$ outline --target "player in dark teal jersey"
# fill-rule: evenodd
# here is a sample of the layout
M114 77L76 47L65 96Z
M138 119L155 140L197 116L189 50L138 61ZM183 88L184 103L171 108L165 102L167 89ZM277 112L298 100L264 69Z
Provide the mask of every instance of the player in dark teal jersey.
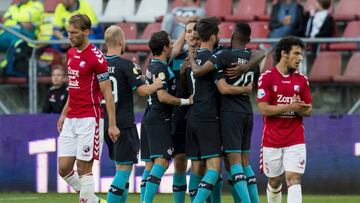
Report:
M148 84L153 84L153 76L160 78L163 82L163 88L158 90L149 96L147 109L143 119L142 138L146 136L146 143L142 143L142 147L147 147L148 154L145 154L143 150L141 155L143 160L150 160L154 163L148 176L146 181L145 192L142 202L151 203L158 189L162 177L167 169L174 150L171 135L171 118L173 111L173 106L190 105L192 102L192 97L186 99L175 97L176 86L175 83L175 75L167 63L168 59L170 58L172 47L168 33L164 31L153 33L149 42L149 46L154 57L150 61L146 74L146 80Z
M116 115L116 121L117 127L122 131L120 136L114 143L110 138L105 127L104 137L109 150L109 155L116 165L116 173L107 196L107 201L110 203L120 202L122 203L126 202L128 189L126 185L132 170L132 165L138 162L137 158L139 151L139 140L137 130L135 124L135 120L133 106L133 91L135 91L142 96L147 96L162 87L162 79L154 79L154 83L151 85L145 85L141 73L139 66L121 57L121 55L125 49L125 37L123 32L120 27L113 25L108 28L105 32L105 41L108 49L106 57L108 64L108 70L112 84ZM105 113L104 126L108 126L109 123L107 114Z
M197 66L194 62L192 68L204 71L204 69L209 70L217 69L217 87L222 95L220 108L221 114L221 128L223 148L227 158L225 163L227 169L231 174L233 184L237 193L241 198L243 202L258 202L259 203L255 176L249 164L248 154L250 147L253 120L251 103L247 94L251 92L252 88L252 84L259 74L259 67L251 68L238 77L230 78L225 76L224 71L234 63L244 64L248 63L252 52L244 47L250 40L251 29L248 24L241 23L237 23L231 41L232 49L219 51L212 56L203 66ZM256 52L259 56L264 55L260 52Z

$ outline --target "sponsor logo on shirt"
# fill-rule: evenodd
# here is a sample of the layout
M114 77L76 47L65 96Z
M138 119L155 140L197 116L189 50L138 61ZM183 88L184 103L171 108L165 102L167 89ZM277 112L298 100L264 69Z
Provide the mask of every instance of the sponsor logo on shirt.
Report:
M81 69L82 68L85 66L86 62L85 61L81 61L79 65Z

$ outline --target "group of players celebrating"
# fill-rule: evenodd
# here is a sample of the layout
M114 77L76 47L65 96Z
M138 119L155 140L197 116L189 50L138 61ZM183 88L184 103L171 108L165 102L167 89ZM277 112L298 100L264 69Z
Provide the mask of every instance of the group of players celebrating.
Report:
M213 17L188 19L183 35L172 44L168 34L164 31L156 32L151 35L149 46L153 56L143 76L139 66L121 57L125 49L125 35L119 26L111 25L105 32L105 41L108 53L104 57L99 50L88 42L89 26L82 26L89 20L86 15L77 14L70 19L68 33L73 48L68 51L69 98L57 126L60 132L59 145L59 173L74 189L80 192L80 202L99 202L104 201L94 196L94 185L91 172L92 160L98 158L99 148L99 119L101 112L101 91L105 97L106 112L104 121L105 139L109 149L110 158L115 162L116 172L107 196L107 201L111 203L127 202L128 181L134 163L138 162L137 156L141 147L141 160L146 163L141 183L141 202L148 203L152 202L171 159L174 159L175 173L173 177L173 197L175 203L184 203L187 188L193 203L211 202L216 203L221 202L222 178L220 174L223 159L234 202L255 203L259 202L255 175L249 163L249 157L253 120L253 112L249 97L259 77L257 98L260 110L264 117L262 164L269 179L267 188L268 202L281 203L281 176L285 172L288 188L288 202L301 202L300 178L305 168L306 157L302 116L308 116L311 112L311 99L309 85L305 77L297 72L302 56L303 42L299 39L291 37L282 39L275 48L275 60L277 65L260 76L259 63L264 57L263 51L246 49L246 44L250 41L251 29L247 23L236 23L231 39L231 47L219 47L219 20ZM142 120L140 140L134 123L133 94L135 90L140 96L148 96L148 104ZM191 160L191 167L189 185L186 180L187 168L187 160ZM76 160L78 172L71 170ZM113 100L109 94L109 90L113 95ZM95 118L88 122L88 117Z

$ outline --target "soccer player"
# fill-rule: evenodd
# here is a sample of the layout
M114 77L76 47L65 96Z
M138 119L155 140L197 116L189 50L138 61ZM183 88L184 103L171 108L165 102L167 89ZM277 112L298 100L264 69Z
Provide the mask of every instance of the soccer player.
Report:
M304 172L306 163L306 150L304 138L304 126L302 121L304 116L310 116L312 108L311 104L312 100L310 93L310 88L307 78L297 71L302 59L304 44L299 38L291 37L287 37L280 40L276 46L275 50L274 59L276 66L262 74L258 82L257 100L260 111L264 118L264 123L262 143L262 165L264 173L268 177L267 192L267 198L269 203L281 203L282 176L285 175L288 190L287 203L302 203L301 177Z
M174 203L185 203L185 195L187 186L186 179L187 160L185 154L185 135L186 123L185 116L189 107L187 106L175 106L172 119L172 133L174 148L174 166L175 172L173 178L173 193ZM185 42L186 40L188 50L184 51L179 55L170 61L169 65L174 73L176 81L176 96L185 98L190 96L192 94L183 87L187 84L181 81L181 69L184 64L186 68L189 64L187 59L187 61L184 60L188 57L188 51L194 51L195 41L192 37L197 18L193 18L188 20L185 26Z
M88 37L91 27L91 22L88 16L80 14L71 16L67 30L72 48L67 52L67 57L69 84L69 94L67 102L58 121L57 126L60 133L59 139L58 158L58 170L61 177L75 190L80 192L79 203L94 203L102 201L94 195L94 181L92 173L93 159L99 159L101 151L99 129L99 121L102 113L101 106L101 101L104 96L109 117L109 124L108 133L112 140L116 141L120 133L119 129L116 127L115 114L115 110L108 70L107 69L107 63L101 51L88 41ZM72 170L76 161L77 167L77 173Z
M173 111L173 106L188 105L192 104L192 98L184 99L173 96L176 89L174 73L167 64L168 59L170 58L172 47L168 33L164 31L160 31L152 34L149 42L149 46L154 57L150 61L146 74L146 80L148 84L153 84L153 75L163 81L163 88L150 95L148 101L148 105L143 120L142 139L145 138L142 142L142 159L152 160L154 164L147 178L145 189L145 194L142 201L146 203L151 203L158 189L161 179L169 165L169 161L174 151L171 134L171 118Z
M250 50L246 49L246 44L250 41L251 29L249 25L245 23L237 23L233 32L231 42L231 49L224 49L217 52L203 65L199 67L192 59L192 68L201 71L218 69L216 78L217 80L216 85L219 91L222 95L220 105L220 113L221 131L223 150L226 153L225 166L228 172L230 185L233 186L237 194L233 194L236 203L239 201L238 194L244 202L259 202L256 181L254 174L249 163L249 158L248 154L250 150L251 137L253 122L253 112L248 94L252 92L252 83L259 75L259 70L258 65L264 56L264 52L257 50ZM231 79L225 76L224 71L234 63L245 64L249 62L251 55L255 55L256 63L251 64L257 68L252 68L235 78Z
M221 144L219 126L217 105L218 105L217 99L218 95L214 81L215 81L215 72L211 72L199 77L194 75L194 103L189 110L186 131L186 157L192 161L192 167L191 178L202 177L201 170L201 165L205 160L207 170L199 185L196 195L193 201L197 203L204 202L209 196L213 188L217 181L219 176L221 160L220 156L221 152ZM197 22L196 27L201 43L200 48L197 52L196 62L201 65L207 61L212 55L212 50L219 40L218 36L219 30L219 19L212 17L207 18L202 18Z
M126 59L121 58L121 54L123 54L125 49L125 36L121 28L115 25L113 25L105 30L105 42L108 50L107 53L106 58L108 62L108 69L113 88L114 102L115 102L116 118L117 127L121 130L121 135L117 141L113 142L106 131L109 121L107 114L105 116L104 128L105 130L104 137L109 149L109 153L111 160L113 160L116 166L116 173L108 193L107 196L107 200L109 203L126 202L128 189L127 183L132 170L132 165L138 162L137 156L139 151L139 139L135 123L135 118L133 108L133 92L135 89L140 96L147 96L153 93L158 89L162 87L162 79L154 79L153 84L149 85L145 85L142 79L141 70L139 66Z

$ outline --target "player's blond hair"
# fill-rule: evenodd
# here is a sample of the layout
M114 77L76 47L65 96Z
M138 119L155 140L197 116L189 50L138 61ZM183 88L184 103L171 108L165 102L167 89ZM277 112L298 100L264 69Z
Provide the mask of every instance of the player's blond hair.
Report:
M74 14L76 15L72 15L68 21L69 25L72 24L77 27L81 29L83 31L87 29L91 30L91 21L89 17L87 15L83 14Z
M124 34L122 29L119 26L115 25L111 25L111 26L107 28L104 34L105 42L108 47L113 47L117 46L117 43L119 39L123 39L124 38Z

